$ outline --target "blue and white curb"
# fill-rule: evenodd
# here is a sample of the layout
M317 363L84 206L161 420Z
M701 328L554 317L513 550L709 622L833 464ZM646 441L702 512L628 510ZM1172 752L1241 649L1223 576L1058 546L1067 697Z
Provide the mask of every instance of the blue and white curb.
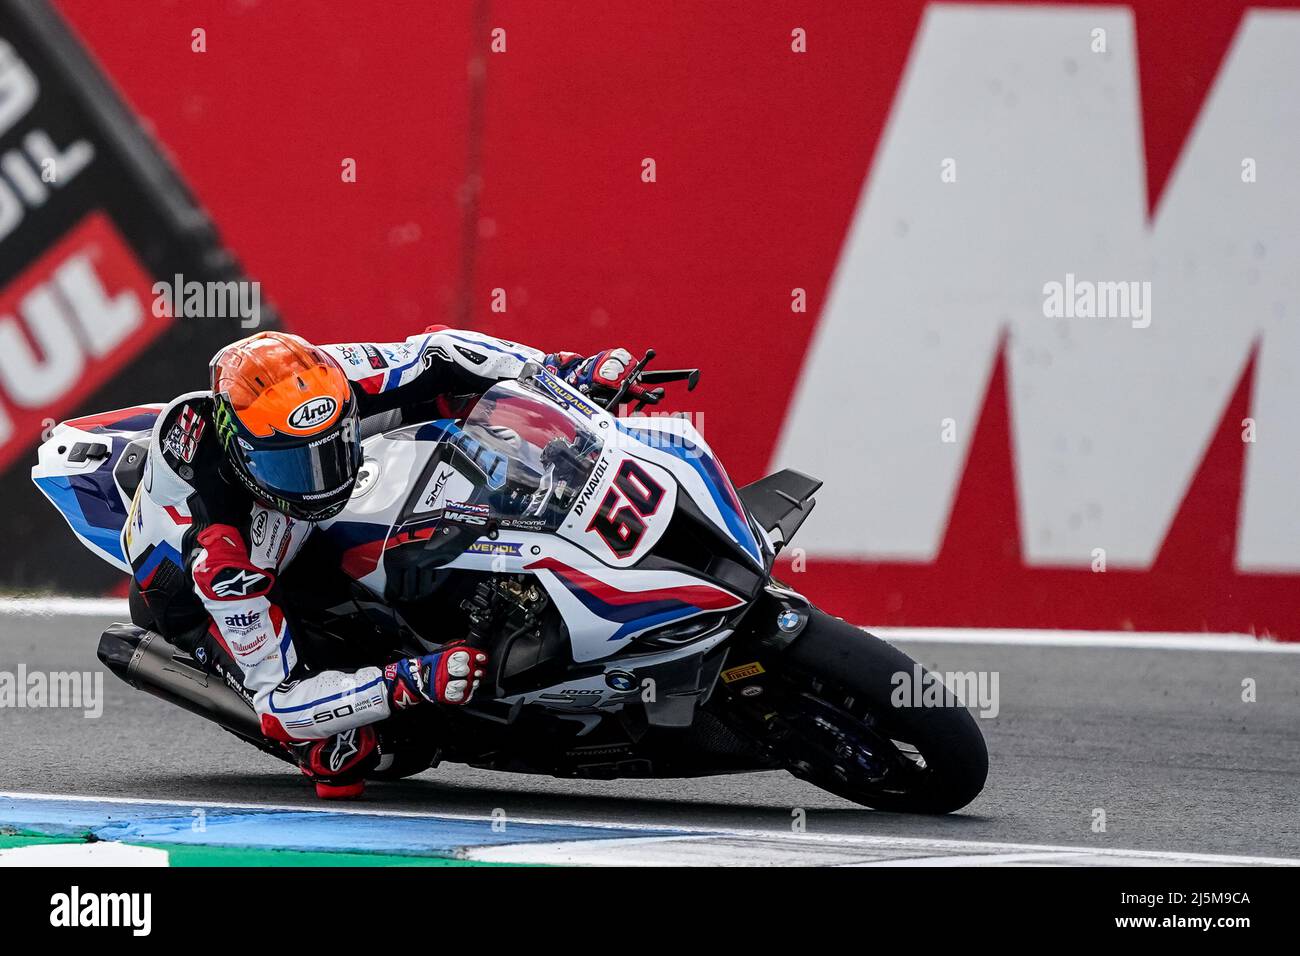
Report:
M1300 866L1300 859L1202 854L1173 851L999 843L867 835L662 826L412 812L109 798L47 794L0 793L0 828L60 836L95 836L97 850L46 850L46 855L64 853L67 865L92 865L94 852L108 865L159 865L158 859L136 844L153 844L375 854L494 863L558 865L716 866L721 865L942 866L1065 865L1078 866ZM0 854L28 854L29 847Z
M177 802L7 793L0 794L0 829L126 844L158 844L250 848L306 852L359 853L465 859L476 849L509 845L623 839L633 834L643 838L686 837L692 834L669 828L637 828L492 818L360 810L318 809L198 802Z

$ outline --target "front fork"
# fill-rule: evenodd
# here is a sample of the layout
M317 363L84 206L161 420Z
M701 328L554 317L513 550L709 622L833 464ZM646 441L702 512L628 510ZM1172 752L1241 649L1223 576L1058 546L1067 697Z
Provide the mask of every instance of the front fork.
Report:
M783 691L780 673L785 654L803 632L811 616L812 606L801 594L775 580L770 580L736 626L736 632L730 642L726 667L720 673L715 691L720 697L719 702L733 720L741 724L748 735L766 737L779 721L779 714L769 703Z

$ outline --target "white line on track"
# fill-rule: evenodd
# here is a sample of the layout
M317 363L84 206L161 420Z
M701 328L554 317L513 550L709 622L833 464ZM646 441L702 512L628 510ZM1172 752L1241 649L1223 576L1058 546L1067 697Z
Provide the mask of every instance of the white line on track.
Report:
M1283 653L1300 653L1300 642L1280 642L1256 637L1248 634L1160 632L1117 632L1021 629L866 627L874 634L892 642L988 645L1012 645L1069 648L1107 648L1153 650ZM50 597L0 597L0 616L57 616L126 617L129 613L127 600L119 598Z
M1300 867L1300 859L1167 851L1003 843L847 834L814 834L722 828L681 838L665 837L482 846L468 849L461 855L477 861L558 864L681 865L770 864L861 866L978 866L1051 863L1072 865L1273 866Z
M129 609L127 600L123 598L92 598L48 596L0 598L0 616L119 616L129 620Z
M1159 632L1120 632L1012 629L867 627L867 631L891 642L990 645L1012 645L1069 648L1104 648L1156 650L1285 653L1300 653L1300 642L1281 642L1259 638L1246 634Z
M168 851L148 847L128 845L113 841L91 843L68 843L40 844L0 850L0 868L23 867L165 867L169 865Z
M599 840L475 848L462 855L476 860L505 862L509 860L562 863L639 862L671 864L680 861L686 843L699 848L694 854L700 864L713 865L745 855L745 846L759 846L758 853L770 858L771 852L788 848L791 863L816 858L825 863L827 851L843 857L855 851L888 854L884 859L845 862L849 865L929 865L996 864L1036 858L1071 863L1108 863L1120 865L1247 865L1300 866L1300 859L1242 855L1209 854L1174 851L1008 843L834 833L817 833L656 823L621 823L536 817L511 817L513 823L630 831L660 831L652 836ZM54 800L95 804L200 807L221 809L420 818L436 818L493 823L491 815L419 811L392 811L331 806L314 809L306 805L238 803L177 799L161 799L2 791L0 798ZM668 854L660 860L651 851L661 845ZM870 811L863 811L865 825L870 821ZM667 830L680 835L662 835Z

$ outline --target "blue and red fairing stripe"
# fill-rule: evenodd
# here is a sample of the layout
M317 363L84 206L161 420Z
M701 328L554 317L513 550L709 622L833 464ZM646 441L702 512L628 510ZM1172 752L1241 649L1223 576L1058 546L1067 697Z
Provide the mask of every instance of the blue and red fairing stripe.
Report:
M699 584L642 591L623 591L550 557L528 564L524 570L544 570L552 572L581 603L596 616L621 625L609 640L621 640L629 634L651 628L706 611L731 609L745 603L738 597L713 585Z
M109 411L66 421L64 425L84 431L99 434L107 432L151 432L162 409L158 407L136 406Z
M110 451L108 458L95 469L84 474L54 475L36 478L35 482L62 514L76 532L115 559L125 563L119 537L127 517L127 510L120 497L113 473L121 454L136 435L151 431L162 408L147 406L134 406L69 420L62 424L87 433L104 436Z
M114 487L106 488L96 478L97 472L86 475L49 476L36 479L35 483L47 496L76 532L119 561L125 563L119 538L128 515Z

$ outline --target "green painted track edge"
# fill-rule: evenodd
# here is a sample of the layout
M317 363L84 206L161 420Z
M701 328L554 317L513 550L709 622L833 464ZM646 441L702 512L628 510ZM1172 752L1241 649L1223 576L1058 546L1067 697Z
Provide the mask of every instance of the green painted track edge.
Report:
M356 852L305 851L244 847L207 846L187 844L133 843L129 845L143 846L166 851L172 867L391 867L456 867L517 866L521 864L501 864L444 857L409 856ZM50 836L34 832L17 830L0 832L0 849L40 845L69 844L94 842L88 839L79 840L65 836Z

